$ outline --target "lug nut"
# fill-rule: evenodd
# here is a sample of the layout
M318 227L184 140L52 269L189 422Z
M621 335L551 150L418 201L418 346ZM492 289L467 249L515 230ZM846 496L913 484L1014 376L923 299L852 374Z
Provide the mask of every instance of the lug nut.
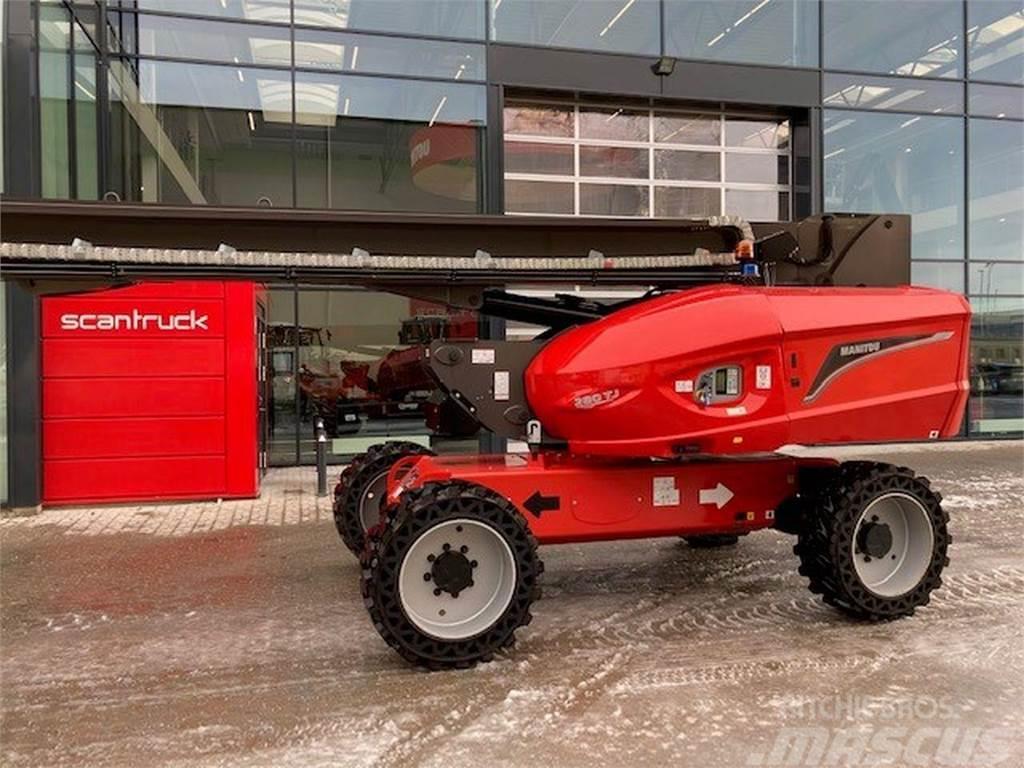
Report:
M451 549L451 545L449 543L445 543L442 548L446 552L450 550Z
M864 562L871 562L871 557L867 555L864 558Z
M478 562L475 560L471 560L470 563L471 568L475 568L478 566Z
M439 588L435 588L433 592L434 596L439 596L442 594L442 590Z
M428 581L427 582L431 581L432 577L431 573L427 572L426 571L423 575L424 581Z
M468 552L468 546L464 545L460 546L460 551L463 555L464 554Z
M456 591L451 593L452 598L458 598L460 593L458 592L460 591Z
M435 556L436 555L430 554L427 556L427 560L428 562L432 562L436 559Z
M456 531L461 533L463 531L463 527L461 525L457 525L456 527Z

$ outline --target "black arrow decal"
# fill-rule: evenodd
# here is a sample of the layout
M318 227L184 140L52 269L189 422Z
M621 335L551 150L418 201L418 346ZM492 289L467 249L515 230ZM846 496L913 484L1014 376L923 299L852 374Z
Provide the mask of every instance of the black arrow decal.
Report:
M560 509L560 497L556 496L543 496L539 491L535 491L523 504L524 508L539 519L543 511L554 511Z

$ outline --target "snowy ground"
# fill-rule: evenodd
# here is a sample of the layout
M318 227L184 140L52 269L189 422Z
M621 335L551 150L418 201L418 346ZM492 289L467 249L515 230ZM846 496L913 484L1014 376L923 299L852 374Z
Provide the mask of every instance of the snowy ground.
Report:
M774 532L755 533L730 550L695 551L673 539L545 548L545 594L514 652L494 663L463 672L425 673L406 667L373 632L358 598L356 562L339 545L330 522L299 514L297 525L229 524L175 536L111 526L112 533L33 519L0 527L0 660L2 664L2 765L517 766L663 765L733 768L749 765L903 765L1021 766L1024 762L1019 724L1024 695L1024 451L1020 442L845 451L898 461L931 477L952 515L953 546L945 586L914 618L887 624L854 624L819 603L798 576L789 538Z

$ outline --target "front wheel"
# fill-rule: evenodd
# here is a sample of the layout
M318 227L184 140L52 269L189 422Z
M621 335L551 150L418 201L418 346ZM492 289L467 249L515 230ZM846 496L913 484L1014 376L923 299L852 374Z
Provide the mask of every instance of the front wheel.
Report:
M429 484L405 493L397 506L388 510L386 524L370 531L363 559L362 594L374 625L383 638L407 660L432 669L468 667L491 659L496 651L512 646L516 629L531 622L530 606L540 595L539 579L544 567L537 553L537 544L521 514L507 499L479 485L459 481Z
M392 441L371 446L365 453L355 457L341 474L334 493L333 513L337 530L343 542L350 551L359 556L364 548L366 530L380 522L380 504L387 490L387 477L390 470L400 459L414 455L434 455L431 450L416 443L401 441Z
M947 550L951 539L947 530L948 516L941 507L941 497L930 489L928 481L906 468L867 462L854 462L841 466L834 479L804 504L803 519L794 551L800 559L800 573L808 578L811 591L822 596L826 603L857 617L881 621L911 615L917 607L928 604L931 593L941 585L941 572L948 563Z

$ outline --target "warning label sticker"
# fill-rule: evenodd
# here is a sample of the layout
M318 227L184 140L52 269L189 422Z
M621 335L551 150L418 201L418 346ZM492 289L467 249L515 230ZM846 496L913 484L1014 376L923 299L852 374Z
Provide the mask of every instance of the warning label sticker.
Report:
M494 372L494 399L497 401L507 401L510 397L510 375L509 371L503 371L499 370Z
M472 349L471 360L473 364L495 364L495 349L478 348Z
M758 365L756 368L755 385L757 389L771 389L771 365Z
M680 493L676 485L674 477L657 477L653 478L653 485L652 492L653 506L676 506L680 504Z

